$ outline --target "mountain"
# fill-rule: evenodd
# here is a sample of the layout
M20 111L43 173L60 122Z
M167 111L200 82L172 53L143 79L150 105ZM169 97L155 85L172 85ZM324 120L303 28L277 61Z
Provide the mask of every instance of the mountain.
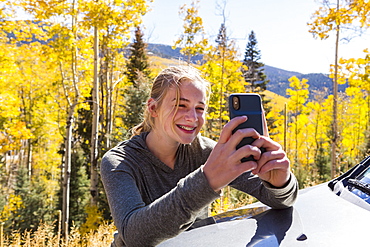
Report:
M331 94L333 85L332 80L328 75L320 73L314 73L304 74L297 72L289 71L266 65L264 67L264 72L268 80L270 80L267 86L268 90L274 93L282 96L286 96L286 90L289 86L289 82L288 79L294 76L301 80L304 78L308 80L310 94L312 98L316 91L328 90L328 93ZM180 52L180 48L172 49L170 45L156 44L148 43L148 53L152 55L158 56L163 58L181 60L187 60ZM202 56L197 56L190 59L194 63L198 62L202 60ZM347 85L338 85L338 91L344 91Z
M289 81L287 80L293 76L295 76L302 81L303 78L308 80L310 95L314 95L316 91L328 90L328 94L332 94L333 83L332 79L328 77L328 75L320 73L314 73L304 74L297 72L289 71L277 68L271 66L265 65L264 70L267 79L271 81L267 85L267 89L277 94L284 96L286 95L286 90L289 86ZM344 91L348 85L338 85L338 91Z
M158 56L163 58L180 60L185 61L188 59L182 55L180 52L180 48L172 49L172 47L168 45L159 44L155 44L149 43L147 48L150 55L153 55ZM196 56L195 56L190 59L192 63L196 63L202 60L202 56L198 55Z

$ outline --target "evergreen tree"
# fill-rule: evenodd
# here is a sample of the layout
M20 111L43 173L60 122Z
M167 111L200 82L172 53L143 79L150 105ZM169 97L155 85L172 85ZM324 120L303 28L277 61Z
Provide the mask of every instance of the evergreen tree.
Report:
M226 31L226 27L224 23L222 23L220 28L219 31L219 32L215 41L218 45L218 48L220 52L225 49L226 49L227 45L227 41L228 39Z
M128 130L130 129L142 121L141 114L143 110L143 106L149 95L149 83L151 79L151 72L149 68L149 62L146 49L147 45L143 39L143 34L139 26L135 31L135 41L131 44L130 49L131 52L128 60L127 69L126 73L129 86L125 89L125 93L124 95L126 104L123 106L126 114L122 117L124 124Z
M74 225L80 227L82 223L84 223L87 215L86 208L89 204L90 194L89 186L90 184L88 174L89 176L88 164L89 158L80 146L81 145L76 145L72 154L72 162L70 192L70 197L73 198L70 202L70 224L73 222ZM101 187L100 190L104 190Z
M247 92L251 92L260 94L262 98L263 105L265 112L266 116L271 111L271 107L267 104L271 101L266 99L264 92L267 88L267 83L268 85L269 79L268 81L264 72L264 63L260 62L261 56L260 51L257 46L258 43L254 31L251 31L246 48L243 64L248 68L243 70L243 76L246 83L245 88ZM275 129L276 127L274 124L275 120L271 118L267 118L268 129Z
M127 66L127 70L125 73L127 77L129 83L137 87L143 77L150 78L151 72L149 68L149 63L146 48L147 50L147 45L143 39L143 34L139 26L135 29L135 38L133 42L129 48L130 52L129 60Z
M227 98L231 93L242 92L244 89L244 82L240 68L242 67L242 63L238 57L238 53L234 41L229 39L227 35L227 26L222 22L217 36L215 40L216 45L209 48L207 53L204 56L204 62L200 67L200 69L204 75L206 80L208 80L211 84L211 93L207 111L207 119L210 120L205 122L205 136L212 138L218 138L221 129L224 123L229 120L228 118L227 105Z
M56 206L56 202L48 193L48 182L44 177L49 175L42 176L38 175L35 179L31 179L28 175L27 167L18 167L17 176L13 197L19 199L19 201L10 200L10 206L12 209L8 219L4 223L4 231L6 234L10 234L12 230L19 230L21 232L28 230L36 230L41 223L51 224L55 220Z
M267 88L267 83L270 81L266 79L266 75L264 73L264 63L260 62L261 56L260 51L257 47L257 40L254 31L251 31L248 42L246 48L243 64L249 68L243 71L244 78L247 83L246 87L246 91L258 93L263 93Z
M92 97L86 97L85 100L89 105L89 109L78 109L78 117L76 121L77 127L75 131L74 139L75 139L74 151L72 155L71 184L71 198L78 198L78 200L72 200L70 203L70 219L78 226L85 224L88 216L89 196L92 192L89 187L89 182L90 176L89 172L90 168L90 146L92 127L92 107L93 109ZM109 220L111 219L109 207L103 186L99 179L98 190L98 210L103 214L103 218ZM99 150L99 157L102 157L106 150L105 151L102 145ZM102 131L100 131L99 138L99 143L104 140Z

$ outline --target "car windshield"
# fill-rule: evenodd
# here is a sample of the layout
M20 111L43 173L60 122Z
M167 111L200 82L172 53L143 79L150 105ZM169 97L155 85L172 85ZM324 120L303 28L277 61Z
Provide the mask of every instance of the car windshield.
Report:
M330 181L328 185L333 192L344 199L353 203L369 211L370 211L370 156L367 156L366 158L356 165L340 176Z
M354 179L349 179L348 181L349 187L348 187L351 192L370 204L370 168L367 168L367 169Z

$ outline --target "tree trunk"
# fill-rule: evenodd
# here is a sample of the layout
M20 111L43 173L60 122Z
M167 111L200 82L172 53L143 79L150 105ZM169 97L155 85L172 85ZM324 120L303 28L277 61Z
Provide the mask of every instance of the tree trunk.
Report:
M111 78L107 77L107 86L106 103L107 101L106 108L106 150L108 150L110 148L111 144L112 124L112 120L113 102L113 93L114 89L112 83L113 85Z
M337 24L336 29L336 34L335 55L335 66L334 70L333 91L333 124L332 128L333 134L331 150L331 178L333 178L336 176L337 162L337 142L338 138L337 127L337 111L338 85L337 81L338 77L338 56L339 38L340 24ZM339 0L337 0L337 11L339 8Z
M98 29L96 26L94 29L94 75L93 96L92 94L93 102L93 117L91 139L91 162L90 173L91 177L90 184L91 206L96 206L98 199L98 166L97 162L98 158L98 137L99 115L99 92L98 69L98 64L99 52L98 48L99 44Z
M26 157L27 159L26 161L28 174L28 178L31 182L32 170L32 143L31 139L28 139L27 142L27 153Z
M72 75L72 81L74 92L74 97L70 97L68 93L66 93L66 98L69 105L68 115L67 122L66 130L65 151L65 157L63 185L62 226L64 238L66 243L68 243L69 219L70 186L71 165L72 145L72 134L74 119L74 112L77 105L79 101L80 94L78 86L79 82L77 65L78 55L78 51L75 43L72 47L72 61L71 65ZM76 40L77 38L77 31L76 27L77 17L76 13L77 5L76 0L73 0L72 5L72 32ZM64 92L69 92L66 88ZM64 78L61 79L64 81Z
M69 111L66 129L65 152L64 174L63 181L63 193L62 216L62 227L63 231L64 239L68 240L69 211L70 193L70 185L71 163L71 159L72 149L71 144L72 146L72 128L74 120L73 114L74 112L75 105L73 105L70 109Z

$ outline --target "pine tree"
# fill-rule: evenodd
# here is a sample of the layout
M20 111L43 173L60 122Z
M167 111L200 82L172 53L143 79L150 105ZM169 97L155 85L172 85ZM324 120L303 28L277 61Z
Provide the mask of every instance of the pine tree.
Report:
M266 99L264 92L267 88L267 83L268 85L269 79L268 81L264 72L264 63L260 62L261 56L260 51L257 46L258 43L254 31L251 31L247 45L243 62L243 65L247 67L247 69L242 69L245 82L246 82L245 88L246 92L250 92L257 93L261 95L264 109L266 115L271 111L271 107L267 104L271 101ZM270 118L271 119L267 119L268 128L271 130L277 128L274 125L275 120Z
M251 31L248 42L246 48L243 64L249 68L243 71L244 78L247 83L246 87L246 91L258 93L263 93L267 88L268 79L267 81L264 72L264 64L258 60L262 59L261 58L260 50L258 50L257 45L257 40L254 31Z
M149 69L149 63L146 48L147 50L147 45L143 39L143 34L140 27L138 26L135 31L135 38L133 42L129 48L130 50L130 55L129 60L127 66L127 70L125 74L127 75L128 82L133 84L137 88L143 76L149 79L151 71Z
M149 95L149 83L151 79L151 71L149 68L149 63L146 49L147 45L143 39L143 34L141 31L140 27L137 27L135 31L135 39L130 48L131 52L128 60L127 69L126 73L128 82L130 86L126 87L124 98L125 96L126 103L124 107L126 113L123 117L123 121L126 127L129 129L141 122L141 117L138 117L143 110L143 106Z

